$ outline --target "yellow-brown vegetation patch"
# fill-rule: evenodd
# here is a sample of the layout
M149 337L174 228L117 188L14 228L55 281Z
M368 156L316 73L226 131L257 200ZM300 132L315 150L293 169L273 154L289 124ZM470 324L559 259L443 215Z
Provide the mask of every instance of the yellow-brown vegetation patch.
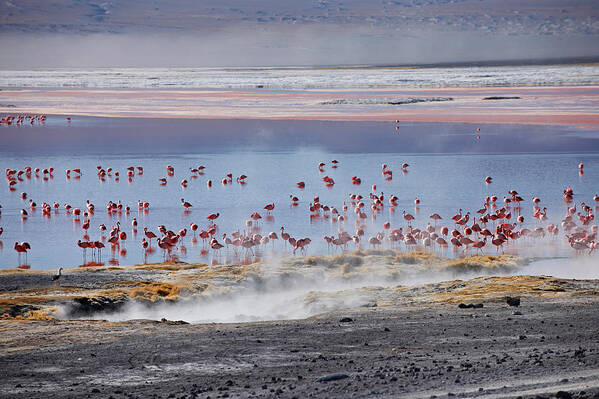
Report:
M359 256L393 256L397 254L397 251L390 249L368 249L366 250L359 250L354 252L353 254Z
M255 263L248 265L224 265L220 266L212 267L205 266L205 270L202 270L202 273L197 275L198 278L207 279L219 278L220 279L225 278L230 278L237 279L241 276L245 276L249 273L260 273L261 263Z
M521 276L476 278L466 281L453 281L441 283L439 286L438 291L433 294L435 300L445 302L456 303L460 302L489 301L502 299L507 296L554 296L558 293L566 292L566 280L556 278L540 276L526 276Z
M393 259L393 263L400 264L431 264L437 262L441 262L441 259L435 255L429 252L425 251L411 251L413 252L401 253L396 253Z
M475 255L464 258L450 260L444 265L442 265L442 269L452 271L457 273L478 272L485 270L491 270L495 271L500 270L507 272L514 270L519 267L526 265L529 262L524 259L511 255L501 255L497 256L487 255Z
M134 267L137 270L153 270L174 271L200 269L207 266L206 264L190 264L184 263L166 264L162 263L160 264L142 265Z
M23 314L19 314L13 317L8 313L4 312L0 315L0 319L3 320L51 320L55 319L55 315L54 315L58 308L56 307L43 307L45 308L29 310Z
M134 299L139 299L154 302L162 300L174 301L178 299L181 292L181 287L177 285L173 284L149 281L139 281L134 284L137 287L130 290L129 296Z
M357 254L355 253L353 254L326 255L318 256L314 256L303 258L298 258L296 261L295 259L291 262L293 266L299 266L304 265L315 266L332 267L346 265L353 267L359 266L363 264L364 260L364 254Z

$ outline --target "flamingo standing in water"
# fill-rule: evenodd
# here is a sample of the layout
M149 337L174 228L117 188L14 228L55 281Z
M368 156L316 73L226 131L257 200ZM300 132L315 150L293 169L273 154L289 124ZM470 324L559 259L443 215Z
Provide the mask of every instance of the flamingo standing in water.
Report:
M166 257L168 251L169 257L170 260L170 254L172 247L171 243L165 239L168 237L164 237L163 239L159 239L158 241L158 245L164 252L164 259L166 262L167 256Z
M21 266L21 253L25 253L25 264L27 264L27 250L31 249L30 244L26 242L22 242L20 245L18 242L15 242L14 247L15 250L18 254L19 266Z
M503 248L502 245L505 241L502 238L498 237L496 238L494 238L491 240L492 244L496 246L496 251L498 252L500 247L502 248L502 252L503 252Z
M267 210L267 214L270 214L270 211L274 210L275 206L275 204L273 203L271 203L264 206L265 211L266 210Z
M214 225L214 221L221 215L218 213L211 213L206 217L209 221L209 225Z
M403 218L407 221L409 226L411 225L411 223L409 223L415 219L414 216L408 213L404 210L403 213Z
M435 226L436 228L436 223L438 220L442 220L442 218L439 214L435 213L434 213L429 216L430 219L434 220Z
M214 241L210 244L211 248L215 251L217 251L224 247L223 245L219 243L215 238Z
M184 198L181 198L181 202L183 207L187 209L188 209L193 206L191 203L185 201Z
M100 241L96 241L92 244L94 244L94 248L96 248L98 252L98 261L101 262L101 249L105 247L105 245Z
M151 241L152 239L157 237L154 232L149 231L147 227L144 228L144 233L147 238L149 239L150 246L151 248Z
M147 263L147 250L149 246L149 244L144 237L141 244L144 251L144 264Z
M284 241L284 244L289 241L290 237L290 235L284 231L284 227L282 226L280 230L281 232L281 237Z
M271 241L272 243L273 248L274 246L274 240L278 240L278 237L276 233L274 232L270 232L268 236L268 237Z
M86 261L86 249L90 247L89 243L85 241L78 240L77 244L83 251L83 262L85 265Z

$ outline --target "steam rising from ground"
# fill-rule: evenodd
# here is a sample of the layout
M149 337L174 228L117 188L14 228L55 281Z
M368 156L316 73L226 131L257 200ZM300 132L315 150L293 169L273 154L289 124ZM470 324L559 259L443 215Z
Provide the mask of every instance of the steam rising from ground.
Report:
M185 296L173 303L148 304L137 302L129 302L122 311L108 314L96 314L96 318L117 321L136 319L155 319L184 320L188 322L240 322L305 318L331 310L392 305L400 305L406 301L421 301L416 293L438 294L444 292L441 287L421 285L460 279L464 280L480 276L504 276L521 274L540 275L553 275L558 277L592 279L599 278L599 269L596 256L575 258L545 259L531 262L512 256L477 256L453 260L444 259L422 252L406 254L382 250L342 255L272 260L236 280L225 283L222 274L211 278L210 288L199 294ZM406 297L406 289L414 291Z

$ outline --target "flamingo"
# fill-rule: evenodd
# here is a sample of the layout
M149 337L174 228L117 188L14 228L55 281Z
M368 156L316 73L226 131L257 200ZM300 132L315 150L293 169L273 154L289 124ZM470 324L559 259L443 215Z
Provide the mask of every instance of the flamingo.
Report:
M168 241L165 240L166 237L163 238L158 240L158 245L164 252L164 259L166 262L166 257L167 251L170 259L171 245Z
M434 213L429 216L430 219L434 220L435 227L438 220L442 220L442 218L438 213Z
M87 234L87 230L88 230L90 226L90 222L89 220L85 220L83 224L82 225L82 229L85 231L84 236L88 235Z
M218 213L211 213L205 218L209 220L211 224L214 224L214 220L215 220L221 215Z
M368 241L375 249L376 247L376 245L381 245L381 241L376 237L370 237Z
M18 242L15 242L14 247L15 250L18 254L19 266L21 266L21 253L25 253L25 264L27 264L27 250L31 249L30 244L26 242L22 242L20 245Z
M437 237L435 241L436 241L436 243L442 247L447 247L448 245L447 241L441 237Z
M456 237L452 237L450 240L451 244L457 249L457 248L462 246L462 244Z
M192 203L191 205L190 203L185 201L184 198L181 198L181 202L183 207L187 209L191 207L192 207Z
M101 249L105 247L105 246L102 242L98 241L96 241L94 242L94 246L98 251L98 259L101 263Z
M181 239L186 236L187 232L187 230L185 227L184 229L180 229L177 233L177 234ZM181 241L182 243L182 240Z
M86 250L89 246L89 243L85 241L78 240L77 244L83 251L83 262L85 265L86 261Z
M502 244L506 241L502 238L499 237L495 238L494 238L491 240L492 244L496 246L496 250L498 253L499 248L501 247L503 253L503 249Z
M211 248L216 251L217 251L224 247L223 245L218 242L219 241L213 240L215 241L211 244Z
M409 226L410 224L410 222L415 219L412 215L408 213L407 214L405 210L403 212L403 217L408 223Z
M291 238L289 234L284 231L284 227L282 226L280 230L281 232L281 237L284 241L284 243L289 241L290 237Z
M462 218L462 209L460 208L457 214L453 216L452 217L451 219L457 222L459 220Z
M151 241L152 239L157 237L153 232L149 231L147 227L144 228L144 233L147 238L148 238L150 243L150 248L151 246Z
M278 240L278 237L276 233L275 232L271 232L268 234L268 238L272 241L273 247L274 245L274 240Z
M143 237L141 245L144 251L144 264L147 263L147 251L149 247L149 245L148 241L144 238Z

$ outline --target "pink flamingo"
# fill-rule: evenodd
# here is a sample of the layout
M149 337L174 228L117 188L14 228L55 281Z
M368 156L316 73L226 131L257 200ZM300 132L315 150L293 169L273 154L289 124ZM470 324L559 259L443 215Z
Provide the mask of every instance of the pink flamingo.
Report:
M18 254L19 266L21 266L21 253L25 253L25 265L27 262L27 250L31 249L30 244L26 242L22 242L20 245L18 242L15 242L14 246L15 252L16 250Z
M412 215L408 213L407 214L405 210L403 212L403 218L407 221L409 226L410 226L410 222L415 219Z
M150 246L151 248L151 241L152 239L157 237L154 233L148 230L146 226L144 229L144 233L147 238L149 239Z
M181 202L183 207L187 209L188 209L193 206L191 205L193 204L189 204L191 203L185 201L184 198L181 198Z
M89 243L85 241L78 240L77 244L83 251L83 262L85 265L86 261L86 250L89 246Z

